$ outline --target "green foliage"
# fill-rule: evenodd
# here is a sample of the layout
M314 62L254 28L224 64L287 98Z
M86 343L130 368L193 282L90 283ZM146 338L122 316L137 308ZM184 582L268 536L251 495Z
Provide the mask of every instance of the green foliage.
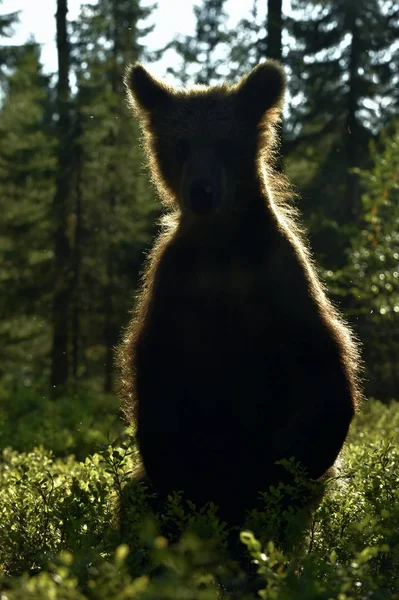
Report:
M63 549L73 548L75 553L83 554L84 560L98 551L109 529L112 512L109 498L110 478L104 469L99 468L101 458L94 454L82 464L69 457L64 460L54 458L51 452L40 449L36 449L31 452L19 454L8 449L3 451L1 470L1 489L0 493L2 554L0 561L5 574L18 573L25 570L36 571Z
M110 435L119 435L123 427L123 420L116 414L117 404L115 397L102 394L91 396L82 392L73 395L60 397L56 402L46 393L37 392L29 385L11 390L0 387L0 447L5 448L10 446L19 451L29 450L41 446L51 451L57 456L65 456L72 454L81 459L96 451L100 445L107 444Z
M55 144L47 114L48 79L42 73L39 48L34 44L30 44L20 51L15 71L7 81L7 93L0 111L0 209L2 216L0 226L0 375L10 371L21 355L25 356L34 350L36 364L40 363L43 353L47 348L48 329L42 325L49 309L48 295L42 292L48 287L48 272L51 255L49 251L50 227L48 213L54 189L55 162L54 157ZM37 346L25 343L33 339L37 341ZM41 303L37 302L40 290ZM31 361L25 359L24 366Z
M119 438L80 461L71 456L58 456L43 448L28 449L33 437L27 430L36 427L35 421L27 419L24 424L27 447L20 451L4 448L0 468L0 555L2 600L75 599L118 600L133 598L148 600L185 598L207 600L222 598L297 600L302 599L385 600L398 598L399 562L399 417L394 404L388 407L376 401L369 401L354 424L337 474L325 481L326 494L313 513L296 512L294 507L298 496L319 494L319 486L305 481L299 468L291 461L285 465L295 476L295 485L280 485L264 494L264 511L250 513L241 531L230 529L218 519L216 506L196 507L177 491L160 510L153 511L158 502L142 483L135 482L133 476L137 469L137 455L131 442ZM81 448L80 434L71 424L72 448ZM20 419L10 402L3 405L3 414L9 412L9 419ZM105 429L109 421L97 413L97 430ZM283 529L286 536L283 545L276 540ZM94 409L93 401L85 400Z
M354 287L359 299L381 318L394 320L399 312L399 275L398 271L399 249L399 121L394 131L389 136L387 131L382 132L378 143L374 142L370 143L370 156L372 163L371 169L359 171L366 192L362 195L364 227L359 236L352 241L351 265L355 272Z
M336 282L336 291L344 300L356 325L361 340L364 340L364 358L367 366L368 394L387 400L397 397L398 381L399 332L397 326L399 311L399 128L397 123L392 131L384 131L378 140L370 144L371 167L358 172L366 192L362 195L362 219L361 226L356 234L352 236L348 265L329 280Z

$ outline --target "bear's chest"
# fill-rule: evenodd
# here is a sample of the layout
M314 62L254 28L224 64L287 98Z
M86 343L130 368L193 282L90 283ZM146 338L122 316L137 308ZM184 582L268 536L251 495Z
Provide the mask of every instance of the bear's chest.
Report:
M268 300L268 287L264 271L257 266L251 267L239 261L231 261L222 266L210 264L200 268L195 268L181 279L178 294L179 299L174 312L174 321L176 329L191 344L202 343L217 344L218 338L223 338L223 345L229 338L234 344L239 336L244 344L247 338L251 344L251 338L272 325L273 315Z
M260 275L254 270L237 262L235 263L230 263L220 268L210 265L206 268L199 268L191 273L187 284L193 295L198 297L198 298L224 302L231 306L235 305L240 306L251 298L256 293L256 289L260 283Z

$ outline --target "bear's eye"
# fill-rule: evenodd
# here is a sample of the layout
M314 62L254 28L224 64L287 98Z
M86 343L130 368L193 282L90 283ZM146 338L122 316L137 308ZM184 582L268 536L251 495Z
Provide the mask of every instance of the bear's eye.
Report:
M190 148L189 143L188 141L182 138L181 138L177 140L176 147L176 155L179 161L180 162L184 162L187 157L189 153Z

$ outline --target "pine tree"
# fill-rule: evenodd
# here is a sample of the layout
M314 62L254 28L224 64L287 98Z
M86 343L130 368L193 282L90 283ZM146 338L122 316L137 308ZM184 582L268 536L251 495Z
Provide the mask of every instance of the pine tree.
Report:
M228 32L227 21L228 16L225 7L227 0L203 0L201 5L195 5L193 9L196 21L195 35L178 36L167 47L175 50L182 59L181 63L178 68L169 67L168 71L174 75L180 82L185 83L191 81L202 84L216 83L230 73L226 65L229 52L229 46L232 40L232 35Z
M16 49L14 46L6 45L0 45L0 86L4 85L6 78L5 68L9 67L15 64ZM19 11L0 15L0 37L8 38L12 36L14 25L18 23ZM0 9L3 2L3 0L0 0Z
M370 144L371 167L360 171L359 175L365 192L362 196L362 221L358 233L352 238L348 265L339 279L346 294L351 290L351 311L356 317L356 325L360 336L364 343L364 357L367 370L366 378L367 393L380 399L389 401L397 392L399 381L399 329L398 325L399 307L399 120L392 131L384 130L377 140Z
M294 14L288 21L290 34L296 40L288 57L292 71L291 90L294 98L291 104L292 129L298 134L290 148L302 143L307 146L320 144L322 155L330 163L337 150L341 153L343 171L339 189L335 180L336 195L342 197L342 202L336 203L335 216L341 224L353 221L356 217L360 204L360 192L358 176L354 173L354 169L364 164L368 140L379 124L375 118L375 108L378 97L383 90L380 59L385 54L389 55L397 32L393 16L385 11L383 0L327 0L320 2L313 0L292 0Z
M285 19L282 0L253 0L251 10L238 23L235 30L229 58L232 71L235 76L241 76L257 64L267 59L273 59L285 63L286 48L284 43Z
M384 33L386 44L391 46L385 54L380 53L375 59L381 91L377 101L376 111L369 114L371 119L376 112L376 117L374 127L378 126L382 123L384 127L389 127L392 123L396 123L399 112L399 36L399 12L396 0L381 0L381 7L386 19L387 29Z
M282 0L268 0L267 19L267 58L273 59L281 61L282 55L282 43L283 23Z
M51 131L51 117L48 104L49 78L43 76L40 61L40 49L33 43L19 49L15 70L8 79L3 103L0 112L0 214L0 280L1 296L0 323L0 347L4 352L0 358L0 370L10 374L14 371L13 361L24 363L26 369L30 370L34 361L43 369L49 346L50 335L47 318L50 307L51 282L48 275L51 259L49 248L51 236L51 228L49 216L54 187L56 162L54 158L55 141Z
M95 5L84 6L80 18L74 25L74 38L77 50L75 59L78 88L77 103L77 151L74 155L79 157L76 173L75 228L73 248L75 259L73 335L74 374L86 370L86 375L101 376L98 364L104 365L104 390L108 392L112 386L114 348L119 339L121 328L130 308L145 245L150 241L158 208L147 180L142 173L143 156L137 148L138 129L127 110L122 76L127 65L145 56L145 49L139 41L151 30L144 24L152 9L140 7L140 2L103 0Z

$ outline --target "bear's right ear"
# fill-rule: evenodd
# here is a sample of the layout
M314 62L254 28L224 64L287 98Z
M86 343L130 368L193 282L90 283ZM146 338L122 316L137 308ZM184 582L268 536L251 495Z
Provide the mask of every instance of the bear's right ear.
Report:
M124 78L124 82L129 94L129 98L134 108L138 108L150 112L160 107L169 101L170 97L170 93L166 85L152 77L148 72L139 62L128 67Z

